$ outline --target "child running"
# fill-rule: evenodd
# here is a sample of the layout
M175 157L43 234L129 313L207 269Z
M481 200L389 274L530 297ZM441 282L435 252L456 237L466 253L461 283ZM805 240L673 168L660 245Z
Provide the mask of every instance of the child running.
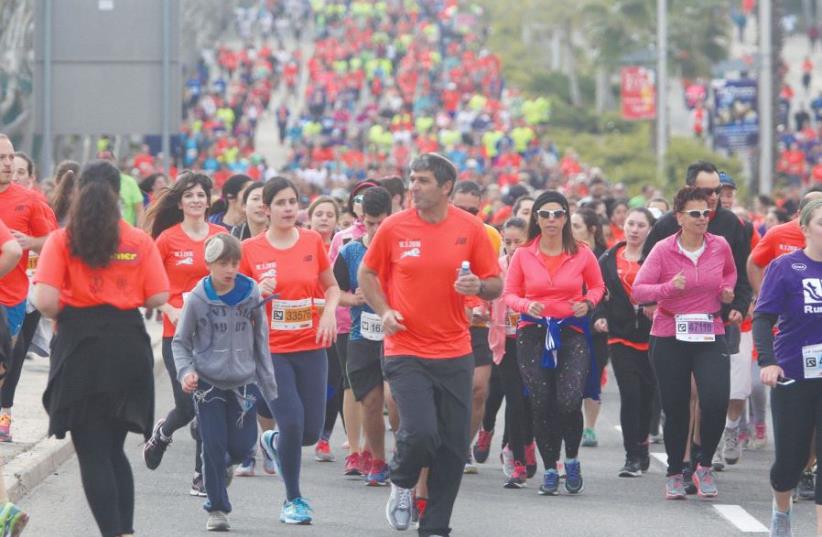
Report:
M185 300L172 345L179 380L185 392L194 394L195 408L203 444L204 481L207 497L204 507L209 513L207 531L228 531L230 527L227 516L231 509L226 487L227 468L240 462L253 449L257 436L254 389L256 383L267 404L277 398L277 387L268 349L268 325L259 290L254 281L238 272L242 248L238 239L224 233L211 237L205 244L205 259L210 275L202 279Z

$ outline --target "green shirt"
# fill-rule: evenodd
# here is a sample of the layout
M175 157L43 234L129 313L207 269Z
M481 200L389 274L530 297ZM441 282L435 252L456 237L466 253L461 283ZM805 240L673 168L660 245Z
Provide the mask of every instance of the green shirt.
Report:
M121 212L123 219L133 226L137 225L136 217L137 217L134 205L143 203L143 196L138 184L134 178L121 172L120 177L121 181L120 190L120 198Z

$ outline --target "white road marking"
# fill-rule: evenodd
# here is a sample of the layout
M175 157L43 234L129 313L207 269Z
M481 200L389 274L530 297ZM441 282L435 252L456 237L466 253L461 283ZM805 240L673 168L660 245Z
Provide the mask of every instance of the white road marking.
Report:
M717 512L741 531L748 533L768 533L769 529L760 522L739 505L713 505Z
M663 452L654 452L650 453L652 457L658 461L666 467L667 467L668 464L667 459L667 454Z

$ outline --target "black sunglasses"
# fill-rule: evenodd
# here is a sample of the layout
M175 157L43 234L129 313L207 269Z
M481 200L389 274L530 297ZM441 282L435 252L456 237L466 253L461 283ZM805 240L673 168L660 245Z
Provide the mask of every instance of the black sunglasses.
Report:
M538 217L545 219L558 219L565 216L568 212L564 209L549 210L541 209L537 211Z
M709 209L699 210L682 211L683 213L688 215L693 218L698 218L700 217L709 218L713 211Z
M479 208L473 207L469 207L471 208L465 207L457 206L458 208L471 214L476 216L479 212Z
M721 193L723 186L719 186L715 188L701 187L700 190L709 196L713 194L719 195Z

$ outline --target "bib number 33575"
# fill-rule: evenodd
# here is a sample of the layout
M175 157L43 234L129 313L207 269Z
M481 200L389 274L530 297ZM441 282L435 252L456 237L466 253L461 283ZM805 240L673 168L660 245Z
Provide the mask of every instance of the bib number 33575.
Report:
M715 341L713 314L680 314L675 316L676 340L687 342L711 342Z
M272 300L271 328L274 330L298 330L311 328L313 326L312 307L312 300L310 298L301 300Z

